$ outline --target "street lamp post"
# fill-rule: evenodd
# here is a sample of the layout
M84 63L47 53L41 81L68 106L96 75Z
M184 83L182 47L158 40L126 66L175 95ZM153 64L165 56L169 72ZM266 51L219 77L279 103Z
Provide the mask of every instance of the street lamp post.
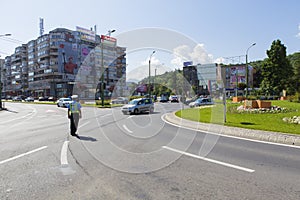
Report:
M246 92L245 96L247 100L248 94L248 84L249 80L247 79L249 79L249 75L248 62L248 53L249 49L255 45L257 44L255 43L254 43L249 47L248 48L246 51Z
M101 41L101 66L102 70L101 77L101 105L104 106L104 71L105 73L104 66L104 60L103 56L104 58L103 49L104 49L103 46L103 41ZM111 33L115 32L117 30L112 29L114 30L108 30L108 34L107 34L110 38L111 34ZM108 80L108 77L107 78Z
M0 110L2 110L2 66L0 66ZM0 37L12 36L10 35L12 34L2 34L4 35L0 35Z
M151 75L151 58L155 52L156 51L153 51L150 56L149 61L149 73L148 88L148 94L150 99L151 97L151 86L150 88L151 80L150 82L151 78L150 79Z

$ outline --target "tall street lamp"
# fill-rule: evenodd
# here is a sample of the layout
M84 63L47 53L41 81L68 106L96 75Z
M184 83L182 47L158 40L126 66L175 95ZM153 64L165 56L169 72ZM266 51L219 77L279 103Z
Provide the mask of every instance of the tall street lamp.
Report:
M246 51L246 92L245 96L247 100L248 94L248 84L249 80L247 79L249 79L249 75L248 62L248 53L249 49L255 45L257 44L255 43L254 43L249 47L248 48Z
M2 67L0 64L0 110L2 110ZM4 35L0 35L0 37L12 36L10 35L12 34L2 34Z
M150 80L151 74L151 58L155 52L156 51L153 51L150 56L149 61L149 75L148 86L148 90L149 98L151 98L151 89L150 84L151 84Z
M104 71L105 73L104 66L104 60L103 56L104 58L103 49L104 49L103 46L103 41L101 41L101 66L102 70L101 79L101 105L104 106ZM114 30L108 30L108 34L107 34L110 38L111 34L111 33L115 32L117 30L112 29ZM109 79L109 77L106 78Z

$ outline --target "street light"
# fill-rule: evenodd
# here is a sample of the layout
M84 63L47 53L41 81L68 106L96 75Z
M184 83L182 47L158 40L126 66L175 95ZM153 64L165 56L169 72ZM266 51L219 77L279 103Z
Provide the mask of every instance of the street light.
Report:
M0 64L0 110L2 110L2 67ZM10 35L12 34L2 34L4 35L0 35L0 37L12 36Z
M103 41L101 41L101 67L102 71L101 80L101 105L104 106L104 71L105 73L104 66L104 60L103 56L104 58L103 51ZM110 38L111 34L111 33L115 32L117 30L112 29L114 30L108 30L108 34L107 34ZM106 78L109 79L109 77Z
M2 34L4 35L0 35L0 37L11 36L11 34Z
M150 56L149 61L149 75L148 86L148 90L149 98L151 98L151 89L150 85L151 81L150 83L151 71L151 58L155 52L156 51L153 51Z
M255 43L254 43L249 47L248 48L246 51L246 92L245 96L247 100L248 94L248 85L249 79L248 81L249 77L248 79L249 74L248 63L248 53L249 49L255 45L257 44Z
M114 30L108 30L108 36L111 36L111 33L115 32L117 30L112 29Z

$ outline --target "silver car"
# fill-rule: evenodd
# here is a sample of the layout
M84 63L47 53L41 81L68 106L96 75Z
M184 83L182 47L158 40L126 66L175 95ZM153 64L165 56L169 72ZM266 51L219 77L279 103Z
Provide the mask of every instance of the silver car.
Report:
M212 99L210 98L200 98L196 100L195 101L190 103L189 105L191 108L194 107L205 105L213 105L214 103Z
M131 101L126 105L124 105L121 109L121 110L123 113L124 114L137 114L146 112L153 113L154 111L154 104L151 98L138 98L140 99L135 99Z

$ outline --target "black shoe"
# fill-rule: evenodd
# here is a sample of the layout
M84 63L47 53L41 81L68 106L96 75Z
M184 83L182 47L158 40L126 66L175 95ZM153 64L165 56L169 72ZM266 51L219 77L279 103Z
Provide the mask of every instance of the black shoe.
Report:
M77 134L75 134L75 138L76 136L79 140L80 138L81 137Z

